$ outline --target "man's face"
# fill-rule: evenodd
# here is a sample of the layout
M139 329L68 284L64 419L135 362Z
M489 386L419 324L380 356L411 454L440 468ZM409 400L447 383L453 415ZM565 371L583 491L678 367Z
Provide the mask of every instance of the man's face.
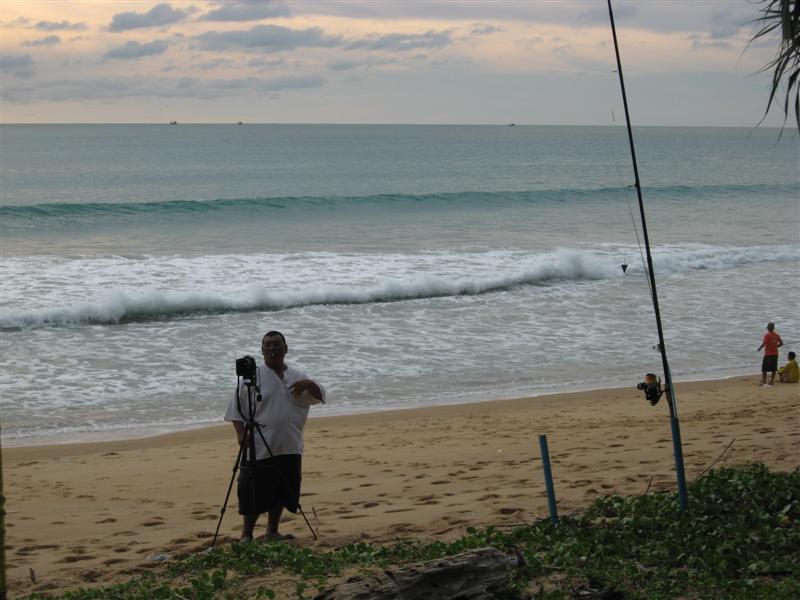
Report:
M268 366L279 366L283 364L283 360L286 354L287 348L280 336L267 336L262 341L262 352L265 361Z

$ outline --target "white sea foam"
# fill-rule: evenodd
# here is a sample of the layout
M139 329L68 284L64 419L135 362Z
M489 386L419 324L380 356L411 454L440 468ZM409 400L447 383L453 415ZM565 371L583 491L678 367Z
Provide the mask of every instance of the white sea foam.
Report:
M596 250L563 249L537 254L509 251L474 253L434 253L403 255L345 255L330 253L312 253L301 255L276 255L148 258L141 260L118 258L66 260L40 259L8 260L4 262L4 304L0 321L2 329L88 324L100 324L160 320L230 312L271 311L318 305L367 304L467 295L477 295L525 286L541 286L620 277L619 248ZM743 248L690 244L662 246L656 250L655 267L659 274L672 274L698 269L723 270L746 264L800 259L800 249L792 247L751 247ZM34 268L30 261L38 261L35 271L43 274L38 283L27 276ZM641 265L631 264L629 274L642 270ZM273 279L282 283L278 286L262 283ZM73 296L86 298L63 302Z

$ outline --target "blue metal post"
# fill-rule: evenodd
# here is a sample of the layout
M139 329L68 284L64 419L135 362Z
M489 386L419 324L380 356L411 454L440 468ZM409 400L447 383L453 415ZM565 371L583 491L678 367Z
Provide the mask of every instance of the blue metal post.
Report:
M550 517L554 525L558 525L558 519L555 494L550 464L550 459L546 435L543 434L539 436L540 447L546 487Z

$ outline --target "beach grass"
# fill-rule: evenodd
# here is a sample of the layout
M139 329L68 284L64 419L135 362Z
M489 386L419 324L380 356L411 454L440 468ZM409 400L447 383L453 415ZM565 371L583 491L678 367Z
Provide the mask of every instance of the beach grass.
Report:
M27 600L53 599L76 600L102 599L137 600L153 599L272 598L308 598L347 575L440 558L478 547L493 547L524 559L514 571L509 598L573 598L583 590L619 594L615 597L650 599L696 598L713 599L796 599L800 595L800 471L772 472L764 465L756 463L713 470L689 485L689 509L681 513L676 493L654 493L635 496L605 496L597 499L582 512L563 517L556 526L548 519L517 527L468 528L466 535L449 542L413 538L387 545L356 543L325 552L278 542L230 545L191 555L153 571L110 586L77 589L53 595L35 592Z

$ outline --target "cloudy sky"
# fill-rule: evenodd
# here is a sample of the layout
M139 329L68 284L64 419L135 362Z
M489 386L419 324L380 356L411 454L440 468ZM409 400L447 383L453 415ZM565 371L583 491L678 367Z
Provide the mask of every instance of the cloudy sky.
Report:
M607 124L623 119L605 0L359 1L276 0L164 2L3 0L0 6L2 65L2 123L93 122L179 122L436 123ZM774 55L775 41L746 49L759 8L746 0L617 0L614 5L627 89L634 125L677 125L754 126L763 114L770 76L758 71ZM766 124L780 125L783 116L776 111Z

